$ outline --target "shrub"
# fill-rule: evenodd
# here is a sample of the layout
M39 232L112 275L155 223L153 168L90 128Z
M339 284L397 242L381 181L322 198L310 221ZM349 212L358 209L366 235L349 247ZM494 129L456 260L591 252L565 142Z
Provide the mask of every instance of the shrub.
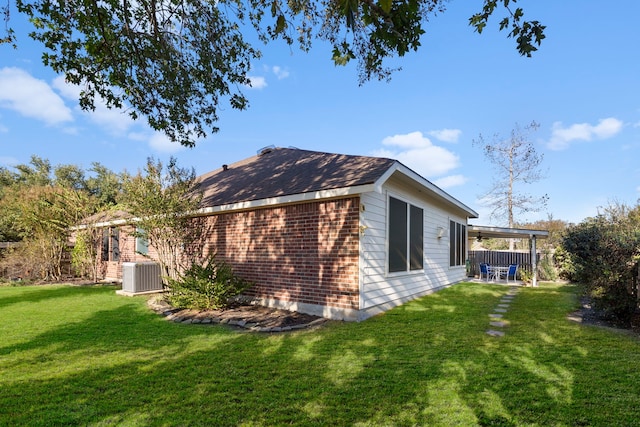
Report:
M542 280L555 281L558 277L556 269L553 261L553 257L550 253L545 251L542 256L540 260L539 267L539 272Z
M168 286L167 299L170 304L176 307L195 309L215 309L227 307L234 297L251 287L253 284L235 275L230 265L222 261L217 261L214 256L210 256L202 266L194 262L178 279L167 278Z
M592 300L595 308L605 316L625 325L629 325L637 305L634 287L634 278L635 266L640 256L640 221L634 216L629 214L626 209L619 209L606 215L599 215L569 229L563 240L563 246L570 259L572 278L585 285L588 295Z

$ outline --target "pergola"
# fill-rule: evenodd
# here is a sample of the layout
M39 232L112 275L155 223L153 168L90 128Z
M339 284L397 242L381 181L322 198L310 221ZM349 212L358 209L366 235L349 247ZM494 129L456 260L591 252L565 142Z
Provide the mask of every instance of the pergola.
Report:
M537 267L536 244L537 238L546 238L549 236L549 232L544 230L537 230L510 228L487 226L477 226L469 224L468 229L468 238L502 238L506 239L525 238L530 239L531 245L530 244L532 268L532 284L535 288L537 285Z

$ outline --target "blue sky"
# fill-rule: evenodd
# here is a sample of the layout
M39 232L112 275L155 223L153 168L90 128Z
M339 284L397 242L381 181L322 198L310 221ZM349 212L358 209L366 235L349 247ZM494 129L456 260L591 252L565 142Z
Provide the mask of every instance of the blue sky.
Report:
M0 166L27 163L33 153L48 159L54 164L75 164L87 169L96 160L115 171L137 172L151 155L164 160L174 155L182 166L193 166L198 175L255 154L261 147L272 145L338 153L385 156L398 159L481 214L474 224L506 225L491 220L479 197L489 188L494 173L477 146L471 144L481 134L490 140L494 134L507 136L517 123L523 126L534 120L542 126L531 138L538 152L544 155L545 180L517 189L534 195L549 194L547 210L518 219L525 222L552 217L576 223L597 213L598 208L617 201L635 206L640 196L640 31L636 21L640 8L638 0L622 0L605 4L595 0L519 1L529 19L538 19L547 25L546 38L533 59L518 56L514 42L492 27L479 36L467 24L468 17L481 8L483 1L451 0L445 13L431 18L420 50L396 61L404 70L395 73L390 83L373 81L359 87L355 65L334 67L330 47L318 42L308 54L278 43L262 47L263 59L252 66L253 87L245 90L252 106L241 113L223 105L218 124L222 131L200 141L193 150L169 143L163 135L152 132L143 120L132 122L125 113L99 108L91 115L78 109L77 90L41 64L39 46L27 38L23 18L14 11L10 22L19 37L18 50L0 44Z

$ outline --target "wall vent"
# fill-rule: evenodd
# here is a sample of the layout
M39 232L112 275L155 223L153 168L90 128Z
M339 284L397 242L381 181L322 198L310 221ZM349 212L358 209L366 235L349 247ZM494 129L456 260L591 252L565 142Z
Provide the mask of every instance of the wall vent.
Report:
M122 266L123 279L122 284L122 289L123 293L132 294L151 292L157 292L163 290L160 265L153 262L124 262Z

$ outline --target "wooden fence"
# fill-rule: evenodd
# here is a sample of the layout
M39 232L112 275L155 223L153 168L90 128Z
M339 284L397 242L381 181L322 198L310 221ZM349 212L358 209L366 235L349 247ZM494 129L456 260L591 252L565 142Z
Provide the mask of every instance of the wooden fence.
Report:
M506 251L469 251L469 269L468 276L470 277L479 276L479 264L482 263L499 266L508 266L512 264L518 264L520 269L527 271L531 271L531 255L529 251L516 252ZM537 255L537 262L539 265L540 257L539 252Z

